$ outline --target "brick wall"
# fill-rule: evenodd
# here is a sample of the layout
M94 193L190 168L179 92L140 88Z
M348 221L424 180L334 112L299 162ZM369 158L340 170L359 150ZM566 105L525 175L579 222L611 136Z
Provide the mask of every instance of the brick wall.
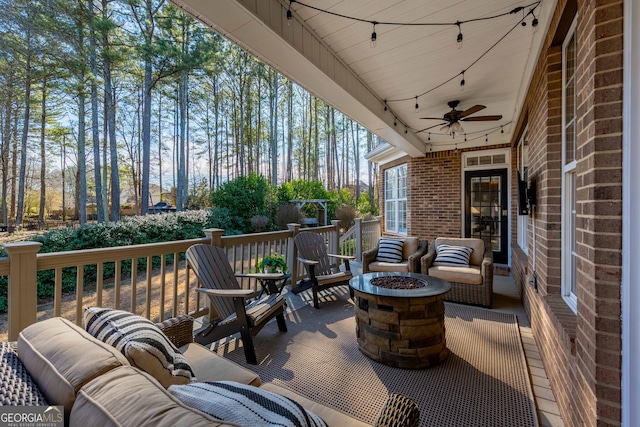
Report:
M512 209L512 271L524 297L523 303L531 319L532 327L565 424L571 426L620 425L621 335L620 312L622 198L622 66L623 2L618 0L594 2L580 1L559 1L525 103L516 134L528 126L530 163L529 176L536 181L538 204L534 212L531 233L535 226L535 247L530 233L528 257L517 247L515 230L517 218ZM578 87L577 158L577 234L576 238L578 303L578 314L572 312L561 297L561 166L562 140L561 43L576 10L578 18L576 31L578 51L577 83ZM535 268L538 278L538 291L526 283L526 271L533 272L533 250L537 259Z

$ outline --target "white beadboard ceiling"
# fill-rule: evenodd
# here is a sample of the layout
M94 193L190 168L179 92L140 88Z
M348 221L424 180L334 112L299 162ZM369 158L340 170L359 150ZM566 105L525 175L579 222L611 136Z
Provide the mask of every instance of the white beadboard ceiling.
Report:
M305 4L324 10L369 21L408 23L453 23L507 13L517 7L531 5L535 0L444 0L436 1L414 0L307 0L290 3L294 19L287 21L288 0L172 0L175 4L210 26L220 34L239 45L375 133L398 149L414 157L421 156L430 151L508 143L515 126L556 0L543 0L534 11L540 23L535 31L531 24L532 16L528 14L526 27L518 23L531 8L499 18L461 24L464 45L458 50L456 40L459 31L456 26L412 26L376 25L377 47L370 47L370 39L373 27L370 23L354 21L309 8ZM487 108L468 116L503 115L501 121L461 122L467 135L466 143L463 135L452 136L440 131L445 120L424 120L420 117L441 117L450 110L447 102L459 99L458 111L480 104ZM462 91L459 74L463 71L466 84ZM383 100L408 99L389 103L385 112ZM418 98L419 110L415 110L415 96L430 92ZM429 131L417 132L432 125Z

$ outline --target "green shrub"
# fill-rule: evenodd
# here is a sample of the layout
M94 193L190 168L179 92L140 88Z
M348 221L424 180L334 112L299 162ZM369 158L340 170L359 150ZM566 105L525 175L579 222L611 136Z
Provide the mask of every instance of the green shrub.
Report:
M240 176L226 183L213 193L211 199L213 206L228 209L230 216L237 218L241 225L240 230L245 233L249 233L252 231L251 218L256 215L266 215L270 213L271 188L268 182L264 177L254 174L247 176Z

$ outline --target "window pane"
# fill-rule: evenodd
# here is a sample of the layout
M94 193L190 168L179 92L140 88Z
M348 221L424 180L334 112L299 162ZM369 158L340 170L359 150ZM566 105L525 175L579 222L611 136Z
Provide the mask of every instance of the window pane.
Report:
M398 229L397 231L401 233L406 233L407 231L407 201L405 200L403 201L399 201L398 204Z
M575 160L575 122L571 122L565 129L565 164L568 164Z
M478 165L478 158L476 157L468 157L467 160L467 166L474 166Z
M389 231L395 231L396 225L396 210L395 212L396 202L394 201L387 201L385 205L386 221L386 229Z
M570 199L569 206L570 211L568 229L569 227L569 242L571 254L570 267L572 273L571 276L570 288L571 294L576 295L577 292L576 287L576 213L576 202L575 198L576 190L576 176L575 172L572 172L569 177L569 187L568 195Z
M406 189L407 184L406 167L402 167L398 169L398 191L397 198L400 199L406 199L407 195L407 187Z

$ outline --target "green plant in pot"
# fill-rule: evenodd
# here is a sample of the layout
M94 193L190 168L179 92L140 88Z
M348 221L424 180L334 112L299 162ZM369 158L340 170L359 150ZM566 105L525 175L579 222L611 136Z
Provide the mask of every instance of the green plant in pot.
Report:
M288 267L284 255L279 255L278 253L274 253L265 257L257 261L255 268L257 272L266 273L288 273Z

